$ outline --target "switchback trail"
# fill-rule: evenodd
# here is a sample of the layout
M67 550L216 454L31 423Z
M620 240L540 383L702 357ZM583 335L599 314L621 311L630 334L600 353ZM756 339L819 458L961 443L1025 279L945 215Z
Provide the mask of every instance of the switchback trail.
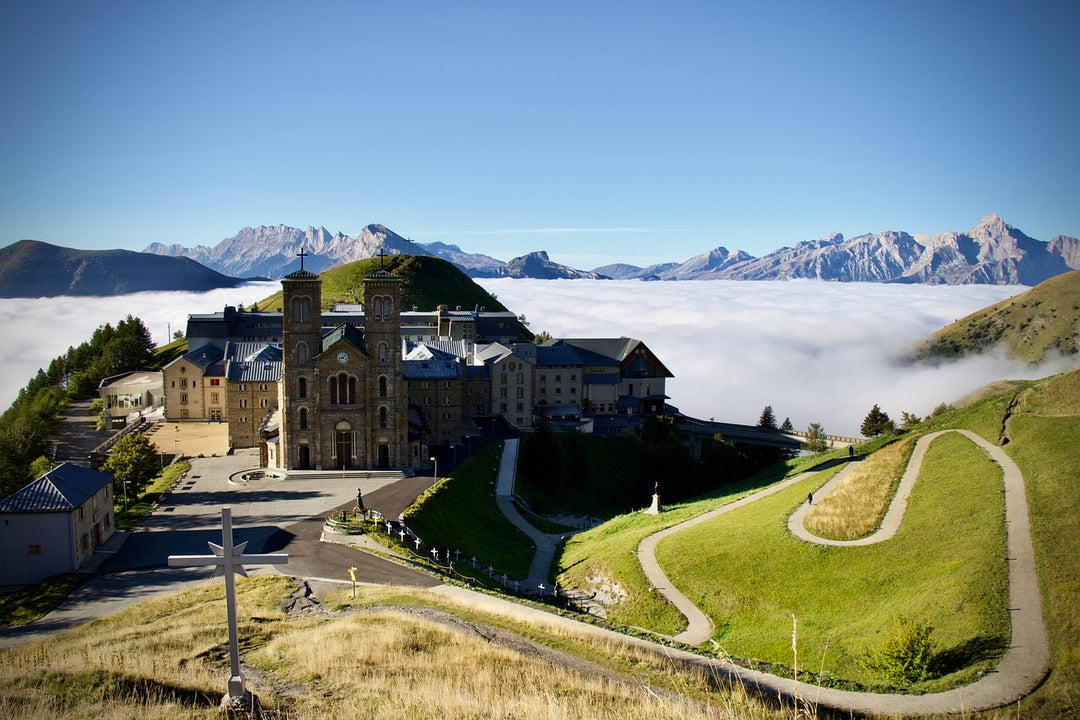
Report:
M763 691L804 699L820 705L846 711L913 715L968 712L1004 706L1028 694L1040 683L1049 670L1050 650L1044 620L1023 476L1015 462L1000 448L967 430L947 430L920 437L882 527L872 535L852 542L831 541L816 537L802 527L807 507L801 504L788 521L793 534L804 541L832 545L866 545L891 539L901 522L911 491L930 443L944 432L959 432L984 450L1002 470L1005 495L1011 636L1009 646L996 669L968 686L918 696L847 691L819 687L715 661L716 669L724 669L732 678ZM745 505L805 479L812 473L805 473L645 538L639 545L638 558L649 582L688 617L688 629L674 639L696 645L711 637L712 625L708 618L674 587L655 561L655 545L662 538ZM836 478L818 491L821 496L836 486Z

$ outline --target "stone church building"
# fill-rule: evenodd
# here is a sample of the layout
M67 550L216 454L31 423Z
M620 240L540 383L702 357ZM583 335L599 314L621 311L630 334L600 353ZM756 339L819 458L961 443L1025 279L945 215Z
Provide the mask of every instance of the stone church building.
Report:
M321 317L321 280L314 273L301 269L282 279L282 364L279 398L280 413L278 439L279 464L286 469L349 469L400 468L413 466L408 444L408 400L403 374L401 319L401 279L384 270L377 271L364 280L364 306L368 311L363 330L345 322L323 335Z
M262 466L290 470L334 470L411 469L429 466L432 453L483 443L500 432L530 432L539 413L567 429L607 434L631 430L644 415L665 411L666 380L673 375L642 341L632 338L565 338L537 345L512 312L440 307L431 310L403 309L404 280L382 269L363 279L363 305L338 305L322 310L322 279L301 267L282 279L282 306L272 312L225 307L223 312L189 316L186 335L191 350L162 368L165 414L167 421L226 423L229 448L259 447Z

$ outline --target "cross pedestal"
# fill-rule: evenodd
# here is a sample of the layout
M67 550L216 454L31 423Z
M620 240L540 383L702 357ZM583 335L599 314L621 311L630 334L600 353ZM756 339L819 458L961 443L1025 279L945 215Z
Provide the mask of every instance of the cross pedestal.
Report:
M222 527L222 545L207 542L214 555L201 556L195 555L169 555L168 565L174 567L199 566L214 566L213 576L224 575L229 640L230 676L228 683L228 697L240 699L246 692L244 677L240 669L238 646L234 573L248 577L244 564L257 565L287 564L288 554L243 554L247 541L233 545L231 507L221 507Z

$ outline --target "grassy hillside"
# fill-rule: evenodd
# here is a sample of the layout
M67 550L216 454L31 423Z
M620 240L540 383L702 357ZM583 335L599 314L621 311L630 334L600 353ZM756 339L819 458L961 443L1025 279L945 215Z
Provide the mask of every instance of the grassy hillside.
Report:
M490 311L503 311L508 310L498 300L449 262L436 257L408 255L390 255L383 259L375 258L361 260L332 268L319 274L323 281L322 304L324 310L335 304L360 304L363 299L363 279L381 268L393 273L404 280L403 297L403 309L408 310L415 306L421 310L432 310L443 304L454 310L457 306L471 310L480 305ZM281 307L281 291L258 302L258 308L271 311Z
M916 359L957 357L971 353L978 353L1003 344L1010 356L1037 363L1050 351L1072 356L1080 353L1080 269L1049 279L1028 291L980 310L938 331L911 350L911 356Z
M730 514L686 530L659 543L657 557L670 576L679 578L679 586L715 623L713 639L732 655L790 667L792 614L799 619L799 650L817 673L873 686L880 681L860 664L863 653L876 649L901 615L929 624L942 648L954 656L975 645L979 652L941 670L947 686L975 680L975 672L990 670L1008 641L1005 529L1000 520L1004 498L1000 470L970 441L954 433L935 440L899 533L892 541L860 548L818 546L793 538L780 520L795 510L817 484L814 477Z
M287 577L267 574L237 581L239 633L248 686L261 698L265 717L298 720L433 718L536 718L540 720L670 718L758 718L791 720L793 710L777 710L737 689L718 689L704 674L680 669L668 660L617 642L603 641L487 612L428 591L404 588L360 587L353 599L347 590L328 598L326 614L305 617L287 616L281 607L294 585ZM122 612L43 641L0 652L0 716L32 720L60 718L221 718L217 705L226 684L227 654L223 584L219 579L184 593L144 602Z
M937 679L923 685L927 689L960 684L994 663L1007 636L1000 471L976 447L958 435L947 435L934 442L914 492L902 532L890 542L862 549L817 547L795 542L786 531L786 518L811 490L823 485L837 469L822 472L774 496L666 539L658 548L660 563L681 588L715 620L715 641L733 656L791 665L791 613L799 618L800 663L861 684L878 685L878 680L862 668L858 655L877 646L902 613L931 623L938 646ZM1080 441L1080 370L1045 380L1026 383L937 416L914 431L914 435L945 428L965 428L996 442L1011 402L1013 409L1005 424L1009 441L1004 447L1024 472L1053 656L1051 677L1024 703L1025 715L1048 718L1080 713L1080 534ZM678 506L660 516L627 514L569 540L560 562L559 580L566 586L616 589L625 598L608 609L612 621L674 635L685 627L680 615L649 589L632 554L640 539L652 532L739 498L741 491ZM773 481L793 472L773 468Z

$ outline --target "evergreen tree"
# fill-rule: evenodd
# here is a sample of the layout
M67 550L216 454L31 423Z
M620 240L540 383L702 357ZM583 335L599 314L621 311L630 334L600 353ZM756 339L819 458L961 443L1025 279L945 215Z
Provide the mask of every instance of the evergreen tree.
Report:
M789 433L794 431L794 427L789 417L786 417L784 421L781 425L779 429L783 432Z
M807 433L806 449L813 453L825 452L828 448L828 441L822 426L820 423L811 423L808 428Z
M864 419L861 425L860 431L863 436L868 437L876 437L895 431L895 426L893 422L889 417L888 414L881 410L878 404L875 404Z
M776 430L777 426L776 419L771 405L767 405L763 410L758 420L757 427L767 429Z

